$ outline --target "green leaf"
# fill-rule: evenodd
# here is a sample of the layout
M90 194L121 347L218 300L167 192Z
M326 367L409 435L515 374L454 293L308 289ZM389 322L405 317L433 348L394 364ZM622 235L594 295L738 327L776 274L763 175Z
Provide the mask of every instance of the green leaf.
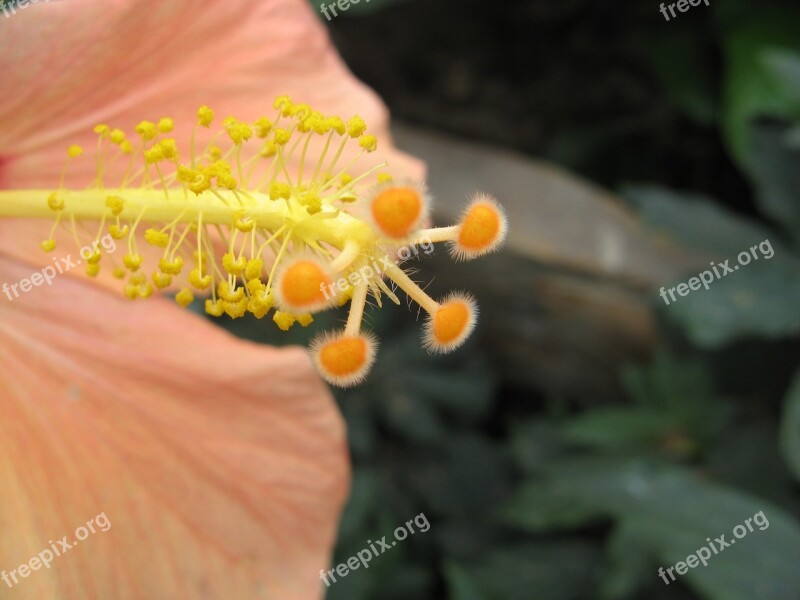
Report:
M718 439L706 457L705 464L708 474L718 481L741 490L750 492L781 505L790 506L798 500L794 492L794 479L779 446L779 424L769 416L758 417L754 415L745 423L738 423L736 427L728 427L723 435Z
M654 187L631 187L625 193L639 209L644 222L658 230L664 230L678 241L713 256L718 263L728 259L730 268L736 268L739 254L766 241L775 254L770 258L758 248L759 261L751 258L749 264L723 276L718 266L721 278L717 279L710 264L707 270L713 278L707 290L702 288L670 302L668 306L658 301L667 317L681 327L696 345L714 348L746 336L759 336L769 339L780 339L800 332L800 313L796 308L800 303L800 263L790 249L779 243L777 235L761 226L734 215L701 196L682 194ZM664 282L665 293L682 282ZM685 281L698 273L687 273Z
M539 532L568 529L579 527L600 519L606 514L604 508L589 500L576 498L571 488L563 489L557 481L549 481L545 484L540 483L521 486L500 510L500 518L509 525L518 526L528 531Z
M706 538L716 538L724 534L728 541L734 538L733 529L761 512L766 520L766 527L759 527L757 521L750 521L754 529L731 546L712 556L705 567L690 569L680 580L705 597L714 600L751 600L758 597L790 599L800 597L800 573L796 562L800 552L800 527L794 517L765 500L705 481L688 470L639 460L600 460L592 458L562 461L552 466L550 478L531 481L521 489L517 497L530 494L533 489L556 488L565 503L603 513L623 524L646 545L666 569L708 544ZM521 528L537 530L520 520Z
M757 223L732 213L706 196L698 194L677 192L656 186L628 186L623 191L625 196L636 208L642 221L654 230L665 233L679 243L723 259L736 256L740 252L770 237L775 237L773 232ZM776 254L789 254L788 250L774 243Z
M627 598L631 596L636 592L652 584L653 563L650 551L639 535L636 529L624 522L613 530L607 544L607 554L610 560L607 567L604 571L600 596L605 599L612 600Z
M477 585L469 571L465 568L452 561L448 560L445 564L443 569L448 591L448 600L488 600L490 599L477 589Z
M487 590L487 596L493 600L529 600L534 597L550 600L576 600L586 597L586 590L593 588L599 576L600 551L592 544L581 542L559 541L555 542L531 542L492 549L483 560L471 566L471 574L480 587Z
M766 68L773 76L775 85L786 99L800 108L800 54L792 52L782 51L767 51L762 53L762 60Z
M642 407L607 407L585 412L571 420L563 429L566 439L575 443L602 449L612 449L650 445L677 427L679 423L676 418L663 411Z
M669 319L680 325L694 343L700 347L717 348L738 339L753 336L774 340L782 339L800 333L800 269L797 264L776 261L768 263L752 264L713 282L708 290L701 289L690 293L664 309Z
M781 450L785 460L795 477L800 480L800 369L796 374L786 396L782 418L779 438Z
M537 418L513 423L511 427L511 449L513 457L518 465L528 473L534 473L542 471L546 466L566 451L568 445L564 439L560 426L555 420L543 418Z
M800 47L800 22L797 11L784 8L765 10L755 13L735 27L725 37L723 46L727 67L727 76L724 81L724 115L725 133L733 154L743 163L746 150L749 145L748 130L750 119L759 116L788 117L791 112L791 104L782 93L773 76L763 61L763 52L767 50L780 50L797 51Z
M786 135L789 130L788 126L777 123L756 123L751 128L751 143L746 152L746 158L750 177L757 189L757 201L762 211L781 225L791 234L796 242L800 242L800 150L791 148L786 142Z
M800 149L800 125L794 125L787 130L783 137L783 141L787 148L792 150L796 150Z
M674 428L670 432L670 440L662 440L674 454L692 454L697 442L708 443L726 428L729 418L728 407L717 399L713 392L712 382L705 366L695 360L679 359L661 351L651 363L640 367L625 367L622 371L622 380L625 390L639 405L669 416L673 421Z

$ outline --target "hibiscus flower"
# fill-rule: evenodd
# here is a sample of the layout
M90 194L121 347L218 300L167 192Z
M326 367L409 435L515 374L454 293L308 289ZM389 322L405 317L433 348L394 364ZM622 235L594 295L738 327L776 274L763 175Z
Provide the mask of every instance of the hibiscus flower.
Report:
M350 479L343 421L304 349L269 349L237 340L164 298L132 303L123 297L110 269L89 280L76 269L18 295L0 294L0 516L0 589L13 598L260 598L301 599L322 597L319 570L327 567ZM92 181L99 169L91 156L95 125L109 123L130 131L144 118L172 117L174 138L189 139L199 105L207 104L245 121L256 121L280 94L289 94L327 113L360 114L382 142L374 160L390 162L394 174L420 178L421 163L390 149L384 105L348 73L305 0L229 1L221 4L184 0L143 4L132 0L75 0L29 4L0 19L0 86L5 92L0 108L0 218L0 282L18 285L54 262L39 245L52 237L63 257L69 250L73 232L59 230L51 236L52 220L13 218L37 215L28 197L13 190L56 189L68 144L85 146L87 155L70 163L69 181ZM80 528L101 513L110 526L79 541ZM101 167L109 178L123 175L123 160Z

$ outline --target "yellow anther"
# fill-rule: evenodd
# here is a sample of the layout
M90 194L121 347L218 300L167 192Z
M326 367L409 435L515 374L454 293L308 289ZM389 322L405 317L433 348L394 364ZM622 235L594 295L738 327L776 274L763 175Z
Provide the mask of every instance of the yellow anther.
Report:
M298 132L303 133L307 133L312 130L310 123L310 118L305 118L299 122L296 128Z
M229 252L224 254L222 258L222 263L224 270L232 275L238 276L244 274L247 264L247 259L243 255L236 259L233 254Z
M220 159L211 164L207 169L210 176L217 176L231 173L231 165L225 160Z
M244 288L238 287L235 291L231 291L227 281L219 281L217 292L225 301L234 303L244 299Z
M105 124L97 124L93 129L94 133L98 134L102 139L108 137L110 130L109 126Z
M363 135L366 131L367 127L365 123L362 118L356 115L351 118L347 123L347 133L350 137L354 139L359 137Z
M277 182L273 182L270 186L269 191L269 195L272 200L283 199L290 199L292 190L290 185L283 183Z
M195 178L188 184L188 188L197 195L199 195L211 188L211 182L209 174L205 172L196 171Z
M75 158L83 154L83 148L78 145L70 145L67 150L68 157Z
M390 173L380 173L377 175L377 179L378 183L388 183L394 180Z
M198 110L197 114L198 118L198 125L205 127L209 127L213 121L214 117L214 112L211 108L206 105L202 105Z
M95 249L91 255L86 258L87 263L91 265L95 265L99 263L102 257L102 256L99 250Z
M256 222L249 217L245 216L241 211L235 215L233 224L235 228L242 232L246 233L251 231L254 229Z
M276 311L273 316L273 320L281 330L288 331L296 321L295 317L292 313L280 311Z
M86 270L87 275L91 277L97 277L100 271L100 265L91 263L87 265Z
M150 283L146 283L138 286L138 294L140 298L144 299L148 298L152 295L154 290L153 287Z
M184 288L176 295L175 299L177 303L183 307L186 307L194 301L194 295L192 291L188 288Z
M175 160L178 156L178 152L176 140L173 138L166 138L162 140L158 144L161 148L161 152L164 158L171 160Z
M131 300L136 300L139 296L139 289L137 285L127 284L123 290L125 296Z
M127 224L120 228L118 225L109 225L109 233L113 239L118 240L122 239L128 235L129 228Z
M168 117L164 117L159 120L157 126L158 131L163 134L171 132L174 128L174 123L173 119Z
M148 228L145 232L145 240L150 244L154 246L162 248L166 248L169 242L169 235L165 232L160 231L152 228Z
M119 266L114 268L112 272L113 276L117 279L123 279L126 275L127 272L125 268Z
M216 145L212 145L209 149L209 155L212 161L216 161L220 160L223 155L223 151L220 147Z
M133 147L130 141L126 139L120 144L120 148L123 153L127 155L132 154L133 152Z
M208 274L201 277L199 268L195 268L190 271L189 278L189 283L194 287L199 290L203 290L208 289L212 282L212 277Z
M332 117L327 117L327 123L328 127L334 131L339 135L343 135L346 133L347 129L346 125L342 119L337 116Z
M154 284L158 289L163 289L169 286L172 282L172 275L158 271L153 273L151 277Z
M125 139L125 133L121 129L115 128L110 133L110 139L113 144L120 145Z
M248 303L247 299L243 298L238 301L234 302L226 301L223 302L223 306L225 313L233 319L239 318L243 316L246 312Z
M322 203L321 199L318 195L314 194L304 194L302 198L301 197L301 202L305 207L307 211L310 215L316 214L320 212L322 208Z
M160 144L156 144L151 148L145 151L144 152L144 159L146 163L150 164L154 164L160 162L166 158L164 154L162 146Z
M327 133L331 130L331 126L330 121L321 115L315 114L309 117L309 125L314 132L320 134L318 135L323 135Z
M288 96L284 95L285 96L279 96L275 101L273 105L275 109L279 110L282 116L290 116L292 112L293 108L293 104Z
M272 128L273 124L271 120L265 117L261 117L254 122L255 133L256 137L263 139L267 137Z
M124 211L125 202L122 198L115 196L106 197L105 206L110 209L113 215L116 216L120 215Z
M312 111L310 106L305 103L299 103L292 106L291 112L291 116L295 116L302 120L303 119L310 115Z
M54 211L60 211L64 209L65 204L63 199L58 197L56 193L54 192L49 195L47 202L50 209Z
M153 140L157 136L158 132L157 128L155 124L147 120L143 120L138 124L134 127L135 132L139 134L145 141L149 141Z
M217 176L217 186L226 189L233 190L238 187L238 180L229 173L222 173Z
M48 239L41 242L40 247L46 252L51 252L56 248L56 244L55 240L51 239Z
M128 253L123 258L123 263L130 271L135 272L140 268L143 259L141 255L137 254L132 254Z
M359 145L363 148L368 152L374 152L377 148L377 140L376 136L372 135L364 135L359 138Z
M281 146L286 145L290 141L291 137L291 132L285 129L281 128L277 128L274 132L274 141L277 146Z
M224 313L223 302L219 299L215 301L208 299L205 302L205 312L210 315L216 317L220 317Z
M260 294L266 292L266 285L259 279L253 278L248 280L246 286L251 295L256 296L254 295Z
M314 319L312 315L308 313L304 313L297 316L297 321L302 327L306 327L314 321Z
M343 173L340 177L340 181L342 186L345 186L352 182L353 178L350 174L346 173Z
M183 265L183 257L177 256L172 262L162 257L159 261L159 268L161 272L166 273L172 275L179 275L182 269Z
M239 145L251 138L252 134L252 129L248 124L237 121L227 127L227 132L231 140L237 145Z
M176 176L177 180L183 183L187 183L193 181L198 175L203 176L200 172L184 165L179 165L176 172Z
M264 317L269 311L271 307L270 305L255 296L252 296L249 301L247 306L247 310L257 318L260 319Z
M246 265L245 274L247 280L258 280L262 276L263 266L263 260L259 258L255 258L249 260Z

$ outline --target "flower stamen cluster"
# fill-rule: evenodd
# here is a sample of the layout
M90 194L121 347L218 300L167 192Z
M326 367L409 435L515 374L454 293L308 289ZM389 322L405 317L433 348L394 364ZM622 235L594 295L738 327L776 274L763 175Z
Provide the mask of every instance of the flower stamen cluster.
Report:
M348 321L343 331L320 335L312 344L313 357L323 377L334 385L347 386L362 382L376 357L376 337L361 330L367 298L399 300L394 292L398 286L428 313L423 344L432 352L449 352L463 343L475 325L478 307L469 295L456 292L437 303L402 268L396 249L423 241L446 242L454 259L469 260L497 249L506 235L506 221L500 205L487 194L477 194L455 226L424 229L431 202L423 184L393 180L381 163L354 174L357 163L377 149L377 140L358 115L344 121L282 96L274 102L275 113L250 122L227 116L211 143L202 149L195 144L196 134L216 122L212 108L200 107L190 145L184 149L171 134L175 125L170 117L138 123L132 135L102 123L93 129L97 135L96 173L91 185L78 191L65 186L65 176L71 161L87 159L79 146L69 146L64 174L56 192L14 191L16 201L4 205L3 216L50 217L54 220L50 236L41 245L49 253L57 247L54 237L57 227L66 227L80 246L88 244L81 232L96 231L95 241L108 234L128 247L120 262L108 255L87 264L87 274L97 277L105 261L120 280L123 294L132 300L147 298L157 290L177 290L176 301L186 307L202 295L208 315L239 318L249 313L260 319L272 312L272 320L285 331L295 323L308 326L317 312L350 302ZM388 267L331 296L332 284L369 264L389 257ZM111 187L106 180L110 164L127 161L124 177ZM141 245L153 247L161 257L152 263ZM347 165L340 164L348 146L356 151ZM362 205L363 219L347 208ZM312 161L310 147L322 148ZM42 193L39 200L29 202L31 196Z

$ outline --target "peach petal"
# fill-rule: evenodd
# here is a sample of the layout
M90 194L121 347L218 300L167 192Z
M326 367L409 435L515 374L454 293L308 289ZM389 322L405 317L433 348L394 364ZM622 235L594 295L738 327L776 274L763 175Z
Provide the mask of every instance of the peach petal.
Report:
M273 349L237 340L200 318L158 298L132 303L91 284L61 276L51 286L36 287L12 301L0 292L0 479L4 493L0 511L0 569L12 570L29 559L98 514L105 513L113 526L105 533L98 532L53 562L51 569L36 571L13 588L15 599L136 598L314 599L322 596L318 571L328 564L339 516L348 489L349 473L344 426L331 396L317 377L305 352L299 348ZM0 282L15 282L31 276L31 267L0 256Z
M277 95L287 94L328 114L339 114L345 119L356 113L363 117L380 141L379 149L361 164L370 166L387 160L396 176L418 178L424 175L423 163L392 148L387 110L376 95L353 77L336 53L323 26L306 0L230 0L223 9L193 0L176 0L149 4L146 11L134 0L74 0L31 5L9 18L0 18L0 52L7 66L0 71L0 89L13 90L0 105L0 189L56 187L68 144L81 143L88 152L73 167L69 181L80 187L92 179L95 172L91 157L96 140L90 129L99 121L129 131L141 120L172 116L177 124L173 136L181 143L188 144L198 105L209 104L217 111L217 121L232 113L244 121L273 114L272 102ZM46 262L37 244L47 236L51 223L42 221L24 223L0 220L0 252L42 264ZM120 169L113 169L107 184L117 184ZM344 154L343 163L356 151Z

